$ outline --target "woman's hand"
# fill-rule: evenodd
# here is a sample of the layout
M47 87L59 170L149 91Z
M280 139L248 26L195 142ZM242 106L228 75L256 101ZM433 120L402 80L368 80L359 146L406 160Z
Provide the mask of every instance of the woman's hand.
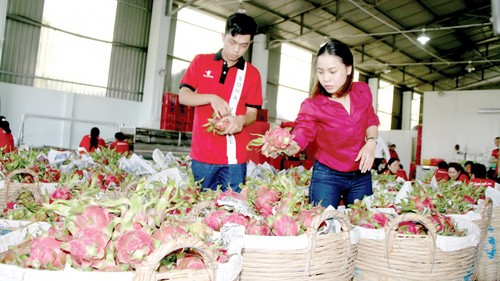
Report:
M371 170L374 161L374 157L376 145L375 141L368 140L365 144L361 149L356 158L355 161L360 161L359 168L360 169L362 173L364 173Z

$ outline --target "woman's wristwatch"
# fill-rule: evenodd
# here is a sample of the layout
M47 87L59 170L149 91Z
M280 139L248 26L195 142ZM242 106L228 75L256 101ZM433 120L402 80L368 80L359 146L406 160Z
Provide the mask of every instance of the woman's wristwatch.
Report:
M378 142L376 138L374 137L367 137L365 140L365 142L368 142L368 140L373 140L377 145L378 143Z

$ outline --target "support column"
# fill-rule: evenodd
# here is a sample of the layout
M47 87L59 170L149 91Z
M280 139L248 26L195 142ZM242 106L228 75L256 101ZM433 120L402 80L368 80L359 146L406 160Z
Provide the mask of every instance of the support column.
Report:
M376 114L378 110L378 95L379 83L379 79L377 78L369 78L368 80L368 84L371 91L372 93L373 99L372 103Z
M269 57L269 51L267 48L267 38L266 34L259 34L253 37L253 42L251 63L259 70L261 77L262 84L262 88L263 108L268 108L267 101L267 97L266 99L267 94L266 90L267 88L267 77Z
M5 29L6 19L8 4L8 0L0 0L0 64L1 62L1 61L3 49L5 38Z
M155 0L153 3L150 33L148 47L148 54L147 56L143 98L138 116L138 125L143 127L159 129L160 125L162 100L165 78L164 74L167 57L167 49L170 38L170 27L172 18L170 15L173 0Z
M402 107L402 118L401 129L404 130L411 130L410 125L411 127L411 109L413 96L413 92L411 91L406 91L401 94L403 94Z

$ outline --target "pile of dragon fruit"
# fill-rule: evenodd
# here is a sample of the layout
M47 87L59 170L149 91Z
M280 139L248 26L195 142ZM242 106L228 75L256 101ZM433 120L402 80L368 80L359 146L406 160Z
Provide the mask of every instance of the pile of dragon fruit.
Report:
M0 254L0 263L17 265L28 268L56 270L69 266L83 271L133 271L149 255L162 244L172 239L188 236L203 240L216 254L216 261L222 263L228 260L222 241L213 239L213 234L220 231L224 225L231 223L244 226L246 235L275 236L302 236L310 226L313 219L324 211L324 207L314 206L308 202L307 191L312 171L299 167L278 171L266 164L255 165L240 193L222 190L201 192L199 183L195 182L190 171L190 159L166 154L162 163L144 160L136 155L124 156L106 148L88 155L68 150L64 160L49 155L62 152L37 149L27 149L1 154L0 172L5 176L21 168L29 169L38 174L40 183L52 184L41 197L34 196L30 190L22 190L15 199L2 206L1 219L32 221L41 221L49 224L50 228L34 237L26 237L25 242L9 247L8 251ZM397 193L402 190L403 183L391 176L374 175L374 195L344 207L352 225L368 228L383 228L392 217L407 212L419 213L430 217L440 235L453 236L467 235L456 227L448 215L464 213L473 210L480 200L485 198L485 188L441 182L439 188L430 188L428 183L413 182L403 200L396 200ZM199 269L205 267L197 255L186 249L179 251L161 263L162 270L179 269ZM425 233L425 229L416 222L399 225L398 231L402 233L417 234ZM28 174L20 174L12 179L18 182L33 183L34 179ZM133 160L142 162L142 168L133 165ZM377 212L376 209L392 209L393 212ZM162 177L166 171L177 176ZM144 163L150 166L144 170Z

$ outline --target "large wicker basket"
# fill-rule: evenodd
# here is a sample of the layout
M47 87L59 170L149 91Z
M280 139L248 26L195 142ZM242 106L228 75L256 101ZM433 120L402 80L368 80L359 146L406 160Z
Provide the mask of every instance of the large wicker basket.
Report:
M296 245L289 245L290 249L269 249L263 245L267 243L262 243L262 248L258 248L259 241L272 240L277 242L281 239L290 239L295 237L263 236L246 236L245 240L245 244L242 251L243 263L240 279L242 281L283 280L291 281L294 280L306 281L311 280L351 280L354 272L354 261L356 257L357 249L356 243L351 243L351 231L342 214L335 210L327 210L313 222L313 226L301 237L306 240L305 246L301 248ZM341 224L344 231L322 235L318 234L318 229L321 223L329 219L338 220ZM251 238L257 240L256 247L249 248L246 241Z
M359 242L354 281L371 281L380 280L389 281L412 280L416 281L427 280L473 280L474 270L477 260L477 246L469 246L455 251L442 251L436 244L437 235L434 225L424 216L411 213L397 216L386 226L384 239L367 239L362 236ZM428 235L414 235L398 234L395 230L399 224L405 221L416 221L421 223L428 229ZM480 241L478 231L476 241Z
M136 281L151 281L164 280L187 281L211 281L215 280L215 264L212 251L208 248L204 242L198 239L190 237L175 239L161 245L143 261L140 267L136 269L133 280ZM175 251L184 248L190 248L196 250L202 257L208 268L204 270L181 269L183 270L172 270L161 272L158 271L161 261L167 256Z
M498 243L500 240L500 207L493 207L493 214L487 231L485 240L481 249L482 250L480 256L478 264L477 276L476 280L481 281L495 281L500 280L500 255L498 247Z
M0 191L0 208L3 209L5 208L7 203L12 201L16 199L19 194L24 190L31 191L36 200L41 197L40 184L39 185L38 175L33 171L29 169L19 169L11 172L5 178L4 189ZM14 182L13 179L15 176L21 174L28 174L32 176L34 180L34 183L28 183Z

